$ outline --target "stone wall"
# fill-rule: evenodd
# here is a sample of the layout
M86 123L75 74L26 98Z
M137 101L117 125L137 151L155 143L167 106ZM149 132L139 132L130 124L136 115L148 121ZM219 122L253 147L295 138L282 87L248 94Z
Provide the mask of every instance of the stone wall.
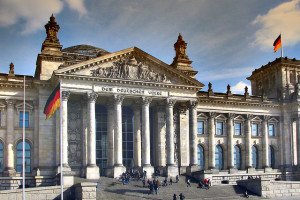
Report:
M65 188L64 189L64 199L69 200L82 200L80 199L87 200L92 200L96 199L96 188L97 184L95 183L86 182L84 183L79 183L71 187ZM60 186L50 186L46 187L26 188L26 199L35 200L45 199L46 200L60 199L60 194L61 190ZM22 199L22 189L17 189L13 190L10 190L0 191L0 199L6 199L15 200Z
M242 180L237 182L238 184L239 185L254 193L263 197L269 198L280 197L299 196L300 198L300 181L275 181L256 179L251 179L247 180Z

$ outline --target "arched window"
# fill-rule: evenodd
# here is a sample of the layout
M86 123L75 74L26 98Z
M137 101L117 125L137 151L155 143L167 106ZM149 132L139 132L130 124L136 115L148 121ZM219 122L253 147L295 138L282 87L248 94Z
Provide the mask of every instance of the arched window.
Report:
M258 166L258 152L257 147L253 146L252 147L252 167L256 168L257 170Z
M31 147L29 143L27 142L25 142L25 171L26 173L30 173L31 171ZM22 159L23 143L21 140L17 145L17 152L16 167L16 171L20 173L22 172Z
M239 146L235 145L234 150L234 167L237 169L241 169L241 150Z
M122 145L123 151L123 165L130 168L134 166L133 157L133 116L134 118L133 111L128 107L123 107L122 112L122 135L123 147Z
M204 155L204 150L202 146L200 145L198 145L198 152L197 150L198 156L198 164L200 168L200 169L204 169L205 164Z
M4 150L2 142L0 140L0 172L3 172L4 166Z
M215 168L219 170L221 170L223 167L223 150L221 146L219 145L217 145L215 149Z
M270 167L275 168L275 153L274 149L270 144L269 149L269 163Z

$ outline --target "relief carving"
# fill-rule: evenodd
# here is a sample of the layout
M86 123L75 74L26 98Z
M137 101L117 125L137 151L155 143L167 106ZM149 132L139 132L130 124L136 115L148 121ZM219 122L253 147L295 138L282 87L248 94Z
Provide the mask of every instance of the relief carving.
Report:
M160 74L150 69L149 70L149 66L141 62L135 61L137 60L133 57L129 59L125 58L121 59L112 63L112 66L104 68L102 67L96 68L98 69L91 70L91 75L97 77L108 78L125 79L140 80L147 81L160 82L164 82L169 83L170 81L166 76L165 74Z

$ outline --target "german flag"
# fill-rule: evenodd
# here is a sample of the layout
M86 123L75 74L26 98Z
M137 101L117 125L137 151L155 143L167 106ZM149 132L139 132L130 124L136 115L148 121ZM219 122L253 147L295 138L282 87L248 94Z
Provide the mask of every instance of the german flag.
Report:
M46 115L46 119L47 119L51 118L54 113L60 106L60 85L59 83L49 97L46 104L44 108L44 114Z
M281 33L274 42L273 44L274 48L274 52L278 52L276 51L282 47L281 38Z

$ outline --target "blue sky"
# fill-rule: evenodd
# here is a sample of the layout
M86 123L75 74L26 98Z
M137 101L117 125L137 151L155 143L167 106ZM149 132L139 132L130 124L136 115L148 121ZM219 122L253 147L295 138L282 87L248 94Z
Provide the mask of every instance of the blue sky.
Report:
M41 51L41 45L45 38L45 32L44 25L48 22L50 15L54 14L61 28L59 34L60 43L65 47L81 44L87 44L99 47L112 52L134 46L138 47L168 64L172 63L173 58L175 54L173 46L177 39L178 33L181 33L188 44L187 52L194 68L198 71L197 79L206 85L212 81L214 91L225 92L227 84L231 85L234 93L242 93L245 84L250 84L246 79L254 69L269 62L280 56L280 53L273 53L273 42L281 31L284 48L284 56L299 59L300 41L300 0L289 1L275 0L157 0L150 1L144 0L55 0L48 1L31 0L0 0L0 73L7 73L10 61L15 64L15 74L34 75L37 54Z

